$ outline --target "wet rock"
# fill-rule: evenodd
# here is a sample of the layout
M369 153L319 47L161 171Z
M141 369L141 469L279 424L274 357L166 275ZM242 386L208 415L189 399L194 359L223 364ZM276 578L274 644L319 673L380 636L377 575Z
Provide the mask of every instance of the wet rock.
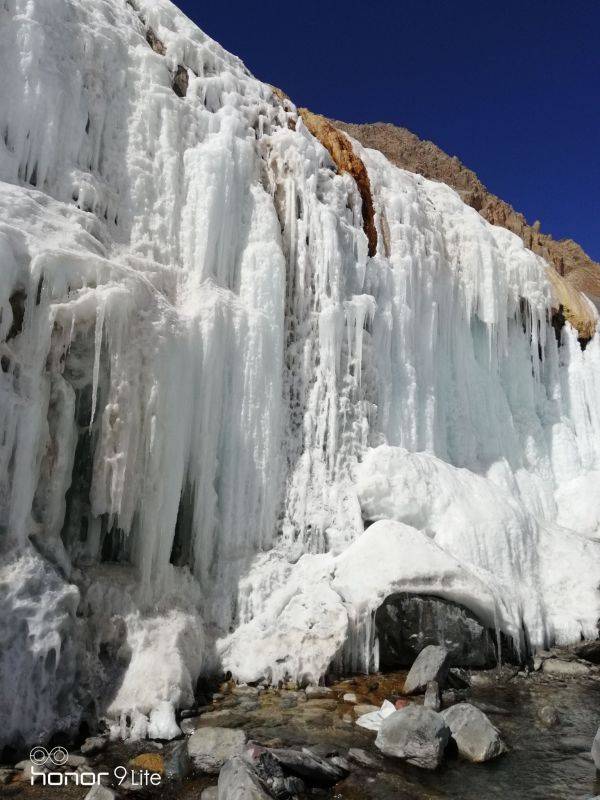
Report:
M297 750L277 748L270 751L285 770L311 783L322 785L332 785L343 778L347 773L338 766L326 760Z
M392 714L382 721L375 744L384 754L402 759L416 766L427 769L435 769L441 764L444 751L450 737L450 731L440 714L416 705L411 705Z
M470 686L470 678L468 672L464 669L456 667L451 667L448 672L448 685L452 688L459 690L468 689Z
M84 755L92 755L102 751L106 748L107 744L106 738L99 736L87 738L80 748L81 753Z
M449 654L447 649L439 646L429 645L420 652L408 673L404 686L404 694L424 693L429 682L436 681L440 687L445 687L447 678L449 663Z
M373 769L380 769L383 763L382 759L361 748L351 748L348 752L348 759L361 766Z
M269 800L269 796L262 787L258 777L250 765L241 757L235 756L225 763L220 772L218 782L218 800Z
M252 697L254 698L258 697L261 691L257 686L251 686L244 684L236 685L232 688L232 693L239 696L244 697Z
M585 641L573 647L573 651L578 657L593 663L596 664L600 664L600 639L597 640Z
M315 744L308 746L303 746L301 750L309 755L318 757L319 758L329 758L338 755L339 751L334 746L327 744Z
M432 681L427 684L424 700L424 707L437 712L441 709L441 697L439 685L436 681Z
M388 596L378 610L375 618L380 649L380 663L383 669L396 669L401 666L409 666L420 652L428 645L444 645L450 653L450 665L482 668L493 666L497 660L493 634L466 608L456 603L431 596L419 596L401 593Z
M554 706L545 706L540 709L538 716L541 722L548 727L554 727L560 724L560 718L559 714L557 710Z
M444 711L441 715L448 726L457 745L459 754L470 761L478 763L490 760L505 752L506 748L500 737L499 732L481 710L468 703L460 703Z
M333 693L332 689L328 687L320 686L308 686L305 690L305 694L308 699L322 699L331 698Z
M213 773L218 772L227 760L241 754L244 749L246 738L244 731L236 729L205 727L201 728L191 735L187 743L188 754L195 768L204 772Z
M115 800L117 797L116 793L111 789L107 787L99 785L95 785L85 796L84 800Z
M290 794L294 796L303 793L305 790L305 785L303 781L299 778L295 776L288 776L284 781L284 786L286 791Z
M296 707L298 705L298 701L295 696L283 695L280 700L280 707L285 709L292 708Z
M192 766L187 747L187 742L181 741L176 743L169 753L164 758L164 774L168 779L180 781L188 777L192 770Z
M542 671L547 674L559 677L580 677L587 676L590 672L590 666L577 661L567 661L556 658L550 658L543 661Z
M600 728L599 728L593 741L591 749L591 755L597 770L600 770Z
M333 764L348 773L352 772L352 767L348 759L341 756L333 756L330 760L332 764Z
M0 768L0 785L6 785L12 781L13 776L17 774L17 771L12 769L6 768Z

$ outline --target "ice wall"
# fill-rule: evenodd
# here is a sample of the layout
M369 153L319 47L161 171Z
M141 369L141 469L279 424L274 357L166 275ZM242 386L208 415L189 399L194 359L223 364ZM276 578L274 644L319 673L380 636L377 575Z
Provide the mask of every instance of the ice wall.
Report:
M600 611L597 592L599 507L593 498L600 467L600 345L596 336L583 352L571 328L554 337L545 264L509 232L490 226L446 187L394 168L380 154L353 146L369 170L379 251L369 258L360 195L351 176L338 173L327 152L306 129L291 102L282 100L165 0L5 0L0 9L0 598L0 736L5 743L38 743L57 729L74 730L81 720L107 716L120 736L144 736L170 706L191 703L198 674L225 667L243 679L317 679L334 663L340 669L374 669L378 655L371 615L388 592L403 590L441 594L463 602L525 646L592 635Z

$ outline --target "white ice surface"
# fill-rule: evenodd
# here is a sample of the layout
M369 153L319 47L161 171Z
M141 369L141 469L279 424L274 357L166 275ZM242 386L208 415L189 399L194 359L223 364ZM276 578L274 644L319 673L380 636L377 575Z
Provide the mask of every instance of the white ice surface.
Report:
M398 590L433 593L461 602L523 644L547 644L593 634L599 608L600 337L581 350L574 331L565 327L559 347L549 321L550 291L544 262L507 231L491 226L447 187L392 167L381 154L354 146L368 167L378 227L378 253L369 259L361 215L361 198L351 177L338 173L325 150L308 132L295 112L166 0L5 0L0 10L0 603L0 741L40 743L57 728L75 729L82 715L109 717L116 736L171 735L172 708L190 702L199 673L225 668L242 679L319 679L328 668L369 669L378 665L373 613L386 594ZM188 95L179 98L171 88L179 64L188 70ZM153 51L145 40L149 27L165 46L165 56Z

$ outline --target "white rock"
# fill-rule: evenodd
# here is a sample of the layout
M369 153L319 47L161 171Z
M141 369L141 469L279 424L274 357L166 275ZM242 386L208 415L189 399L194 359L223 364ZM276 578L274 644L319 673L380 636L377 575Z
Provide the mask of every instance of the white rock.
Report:
M227 760L243 753L246 740L246 736L243 730L211 727L205 727L199 729L191 735L187 742L188 752L196 769L210 773L218 773L222 766Z

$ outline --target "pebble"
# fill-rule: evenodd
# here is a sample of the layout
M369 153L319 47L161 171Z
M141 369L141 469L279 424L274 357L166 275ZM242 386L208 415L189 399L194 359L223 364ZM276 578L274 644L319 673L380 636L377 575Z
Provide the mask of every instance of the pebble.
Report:
M342 700L347 703L356 704L358 703L358 699L356 693L352 692L349 692L344 694Z
M541 722L548 727L554 727L560 724L560 718L559 714L557 710L554 706L543 706L540 710L538 715Z

